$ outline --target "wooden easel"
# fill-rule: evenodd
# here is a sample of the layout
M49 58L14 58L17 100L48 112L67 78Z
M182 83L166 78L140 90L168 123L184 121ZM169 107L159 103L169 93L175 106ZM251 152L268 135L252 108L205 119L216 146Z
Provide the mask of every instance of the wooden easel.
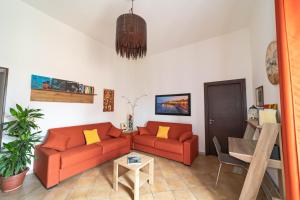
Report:
M246 121L249 122L244 135L244 139L249 139L256 140L257 138L257 143L255 149L244 184L242 190L239 200L256 200L261 185L265 191L267 187L272 182L266 172L267 167L275 167L271 163L275 161L270 158L274 144L279 143L280 149L281 151L281 129L280 124L267 123L260 127L256 121ZM271 197L271 199L284 199L283 174L283 166L282 161L276 161L281 163L275 168L281 170L282 180L279 184L280 184L280 196L273 195L276 197ZM276 191L269 191L270 193L274 193ZM282 152L281 157L282 159Z

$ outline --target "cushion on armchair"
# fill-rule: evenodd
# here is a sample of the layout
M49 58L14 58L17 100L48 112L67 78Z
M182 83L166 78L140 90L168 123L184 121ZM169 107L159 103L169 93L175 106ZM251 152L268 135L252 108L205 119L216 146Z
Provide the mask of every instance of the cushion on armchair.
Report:
M139 135L151 135L150 131L145 127L138 127Z
M43 147L53 149L59 151L65 151L67 148L67 144L70 138L69 137L62 134L49 134L48 137L45 142L42 146Z
M192 138L193 134L191 131L186 131L188 132L185 132L182 134L181 135L179 138L179 142L183 142L191 138Z
M167 139L168 138L168 134L170 129L170 127L163 126L159 126L158 131L156 137L159 138Z
M85 137L86 143L86 145L88 145L96 143L101 141L101 140L98 135L97 129L92 129L94 130L84 130L83 132Z
M122 130L117 128L113 126L112 126L108 133L109 136L116 138L120 137L122 133Z

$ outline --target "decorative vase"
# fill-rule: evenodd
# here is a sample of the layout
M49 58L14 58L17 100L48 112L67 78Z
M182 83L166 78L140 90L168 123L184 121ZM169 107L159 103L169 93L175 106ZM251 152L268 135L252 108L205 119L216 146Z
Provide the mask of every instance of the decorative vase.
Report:
M128 127L129 131L132 131L133 129L133 115L129 115L128 120Z
M8 177L0 177L1 187L2 191L5 192L10 192L15 190L21 187L22 186L26 175L29 170L29 168L26 168L24 171L16 175Z

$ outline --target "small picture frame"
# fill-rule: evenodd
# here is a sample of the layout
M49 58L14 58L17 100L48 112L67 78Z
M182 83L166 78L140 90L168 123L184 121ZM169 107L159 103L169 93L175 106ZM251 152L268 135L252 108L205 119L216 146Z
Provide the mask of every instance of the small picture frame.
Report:
M259 107L263 107L264 105L264 95L263 86L258 87L256 89L256 93L255 91L256 95L256 106Z

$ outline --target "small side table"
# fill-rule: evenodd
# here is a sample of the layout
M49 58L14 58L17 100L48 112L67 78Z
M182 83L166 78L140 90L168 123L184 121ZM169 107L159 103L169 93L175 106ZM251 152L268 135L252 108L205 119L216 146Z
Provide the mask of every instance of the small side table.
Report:
M121 132L124 134L130 136L130 147L133 148L133 133L137 132L137 130L126 130Z
M133 152L115 160L114 161L113 182L113 186L114 190L118 191L118 183L120 183L134 191L134 200L139 200L139 188L144 184L149 181L149 184L153 184L154 178L154 158L141 154L135 153ZM129 156L139 156L141 159L141 164L134 164L128 165L127 160L128 155ZM129 170L129 171L124 174L121 176L119 176L119 165ZM148 164L149 169L148 173L147 173L140 171L143 168L147 166Z

